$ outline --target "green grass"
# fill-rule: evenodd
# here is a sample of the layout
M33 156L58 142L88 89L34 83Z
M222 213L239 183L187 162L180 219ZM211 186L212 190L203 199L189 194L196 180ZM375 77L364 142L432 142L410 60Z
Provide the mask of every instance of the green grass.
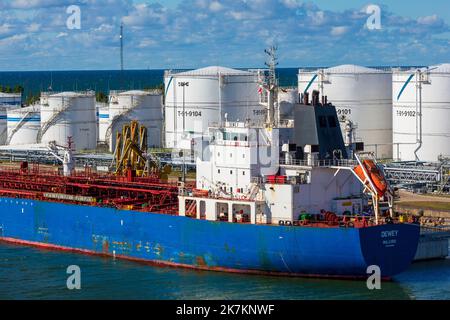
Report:
M173 171L169 174L169 178L177 178L182 176L182 172L180 171ZM186 178L195 180L196 178L196 172L187 172L186 174Z
M419 201L406 201L404 202L398 202L397 205L399 206L412 208L423 209L437 210L450 211L450 202L439 202Z

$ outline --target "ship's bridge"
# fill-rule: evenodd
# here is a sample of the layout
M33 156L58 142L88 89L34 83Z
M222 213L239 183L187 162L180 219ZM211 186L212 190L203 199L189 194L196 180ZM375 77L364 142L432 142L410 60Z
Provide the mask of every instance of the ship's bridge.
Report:
M277 174L279 167L279 134L278 129L268 128L247 123L233 123L227 122L222 124L214 125L209 128L210 132L210 137L209 141L203 142L202 149L198 154L197 161L197 188L201 190L212 191L212 193L220 193L224 196L230 196L236 194L244 195L250 193L252 187L251 178Z

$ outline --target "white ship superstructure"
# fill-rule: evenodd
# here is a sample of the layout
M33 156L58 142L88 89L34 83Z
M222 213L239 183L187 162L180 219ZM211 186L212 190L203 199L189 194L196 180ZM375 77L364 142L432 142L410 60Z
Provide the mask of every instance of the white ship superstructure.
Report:
M244 123L227 123L210 128L210 140L197 158L197 173L196 190L180 192L180 214L194 218L213 221L244 222L256 224L277 224L281 223L292 224L299 221L301 214L318 214L331 211L339 215L346 213L356 215L363 213L363 207L368 203L363 195L362 182L355 173L354 169L359 162L345 159L318 160L313 146L305 146L305 160L294 160L287 162L280 158L280 152L283 148L278 142L279 132L278 128L248 126Z

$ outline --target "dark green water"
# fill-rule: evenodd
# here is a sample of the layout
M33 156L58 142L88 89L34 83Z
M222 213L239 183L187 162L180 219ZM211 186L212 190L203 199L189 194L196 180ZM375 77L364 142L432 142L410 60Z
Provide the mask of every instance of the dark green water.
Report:
M33 248L0 244L0 299L218 299L222 300L239 299L347 299L351 300L368 299L450 299L450 260L416 263L392 282L383 282L381 290L369 291L364 282L356 281L325 280L240 275L210 272L201 272L169 268L154 267L137 263L68 253L42 250ZM66 287L67 274L66 270L69 265L78 265L81 269L81 290L70 291Z

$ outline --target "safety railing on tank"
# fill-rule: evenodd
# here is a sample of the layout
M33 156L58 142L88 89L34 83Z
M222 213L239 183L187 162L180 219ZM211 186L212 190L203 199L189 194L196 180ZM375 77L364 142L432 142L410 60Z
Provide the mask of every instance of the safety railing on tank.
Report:
M165 77L175 77L180 76L178 77L193 76L195 77L200 76L213 76L218 75L220 70L218 68L216 73L214 69L204 71L193 69L173 69L171 70L166 70L164 74ZM264 69L246 69L236 68L237 72L232 72L229 70L221 75L228 76L253 76L257 75L258 71L264 72ZM251 74L245 74L242 72L248 72Z
M164 92L163 91L162 89L155 88L153 89L148 89L130 90L110 90L109 93L111 96L115 96L126 93L131 91L130 95L133 95L133 91L136 91L143 92L150 95L160 95Z
M83 96L95 96L95 91L93 90L86 90L82 91L72 91L78 95ZM45 91L41 92L41 96L46 96L46 97L63 93L68 92L66 91L61 90L59 91Z

